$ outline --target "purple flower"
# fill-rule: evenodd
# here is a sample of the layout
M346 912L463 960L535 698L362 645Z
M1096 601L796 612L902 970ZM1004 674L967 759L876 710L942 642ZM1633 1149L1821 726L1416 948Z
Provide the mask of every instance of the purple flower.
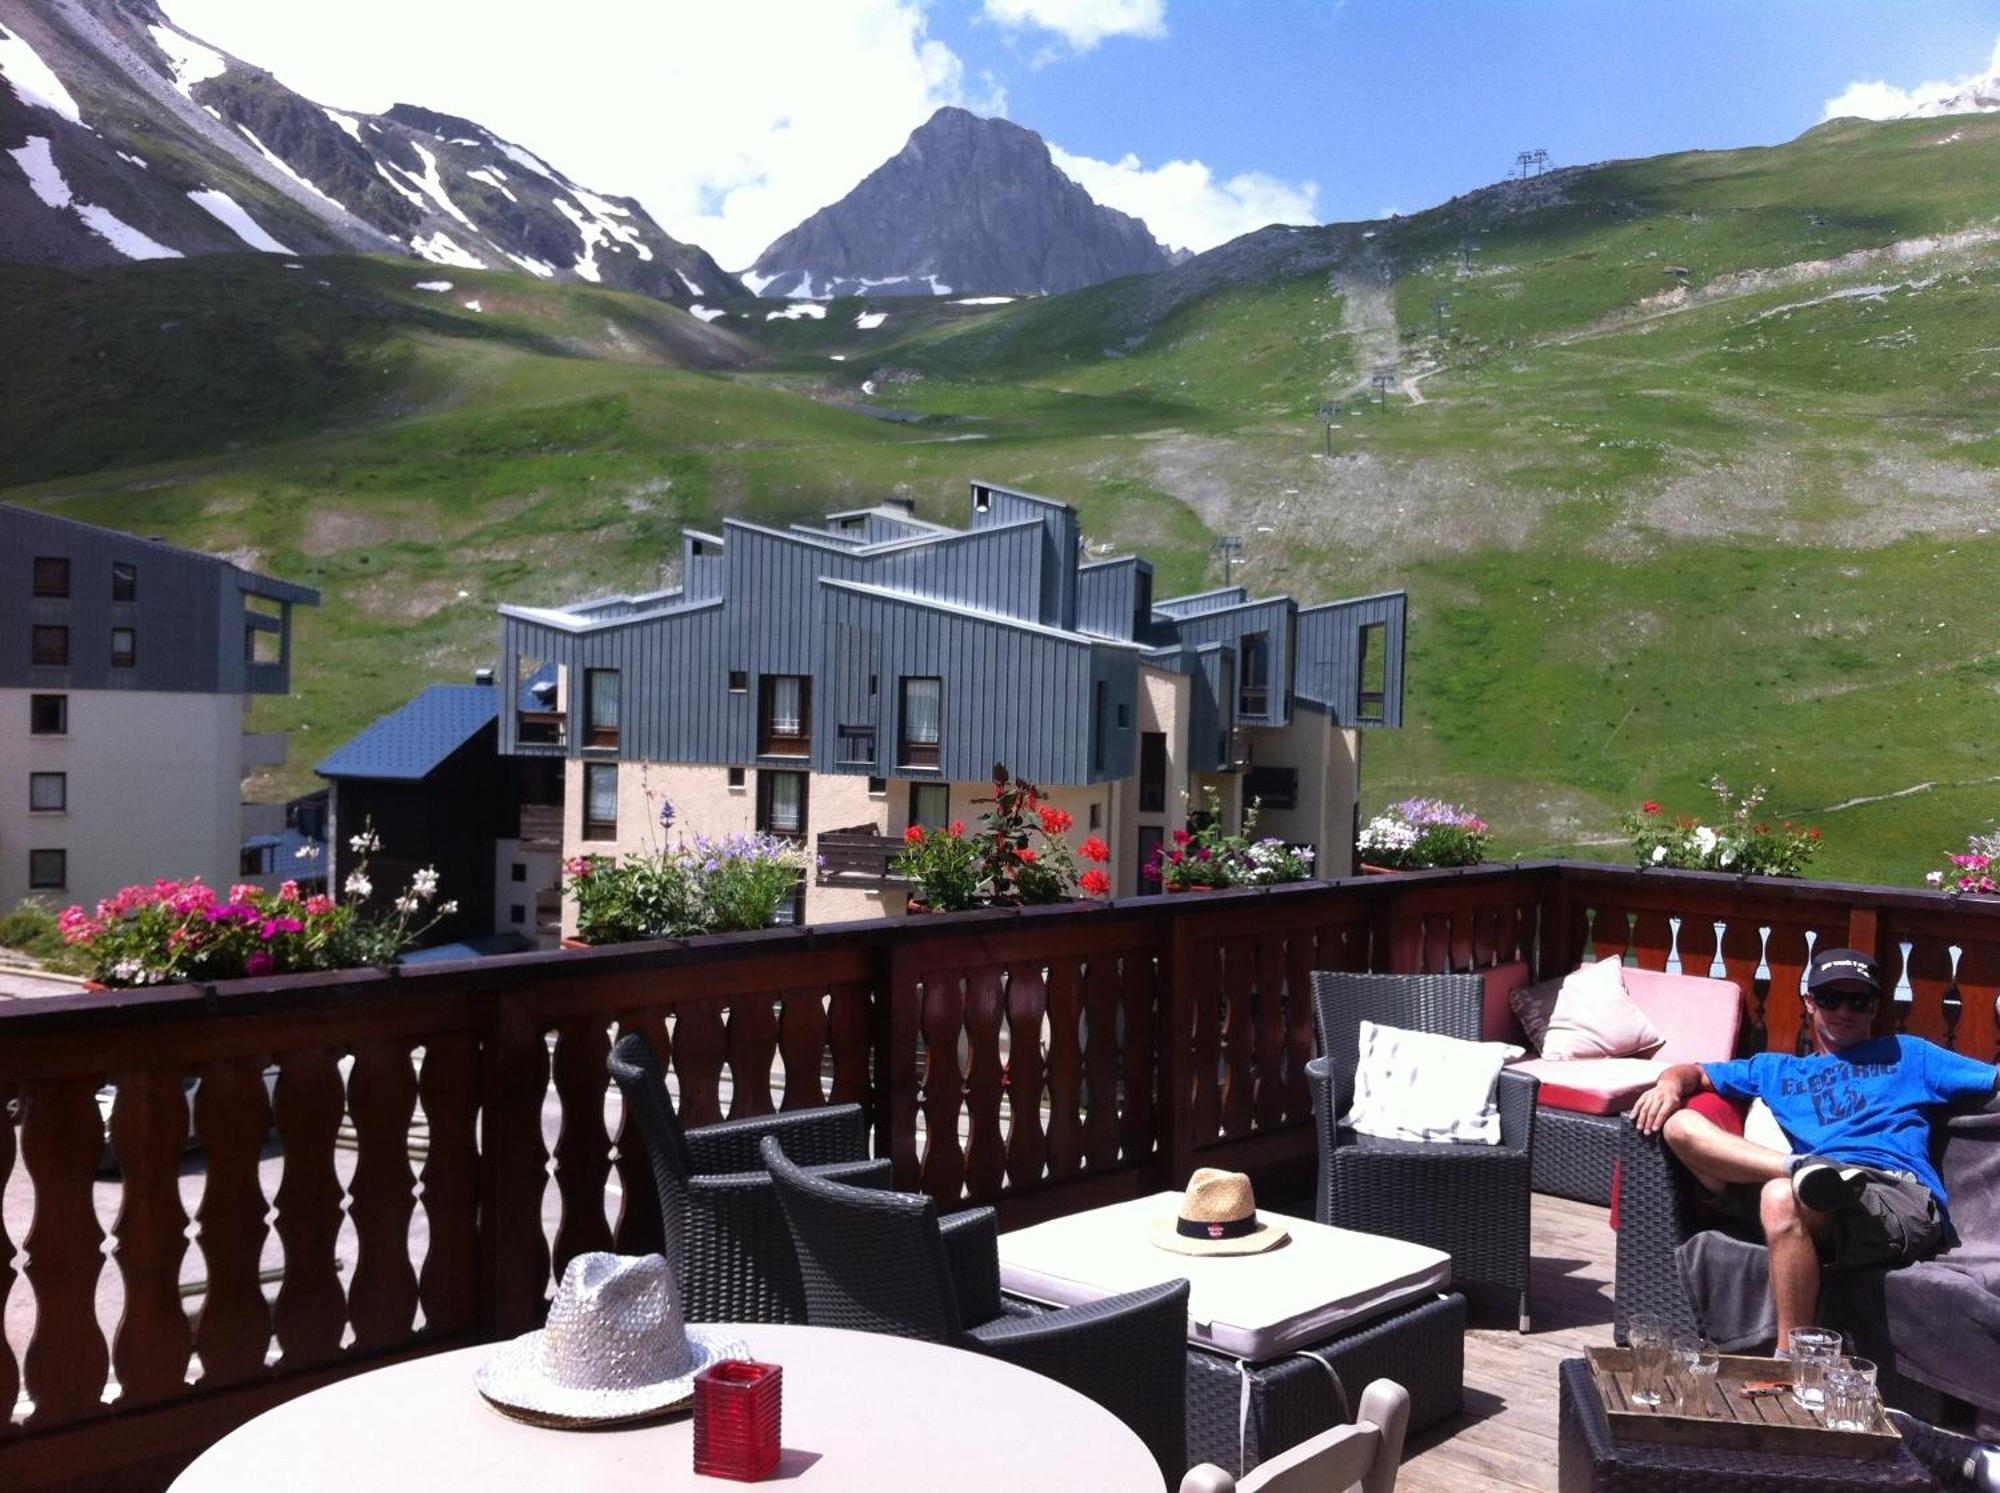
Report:
M662 829L670 828L676 817L676 810L671 801L663 799L659 813L659 821Z
M261 924L260 937L267 942L279 933L295 933L303 931L303 924L296 919L286 917L266 920Z
M268 974L275 968L275 960L269 953L261 950L250 955L245 964L246 974L253 977Z

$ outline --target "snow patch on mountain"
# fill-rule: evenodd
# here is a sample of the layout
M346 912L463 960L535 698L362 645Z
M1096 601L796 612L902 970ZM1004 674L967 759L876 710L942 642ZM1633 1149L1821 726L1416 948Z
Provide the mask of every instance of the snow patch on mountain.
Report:
M503 250L507 257L526 271L542 279L552 279L557 273L557 269L554 265L530 256L519 255Z
M326 116L353 139L357 144L361 143L360 134L360 121L355 117L344 114L331 108L322 106Z
M870 330L880 326L886 321L887 313L878 311L859 314L855 320L855 326L862 330Z
M289 164L275 153L248 127L239 123L237 128L270 164L293 181L336 207L342 206L333 198L299 173Z
M148 163L142 157L120 150L115 153L122 159L142 169L149 169Z
M393 189L419 209L428 211L428 201L422 193L405 185L392 175L388 165L378 158L374 162L376 171Z
M23 38L0 29L0 73L23 104L52 111L74 124L81 124L80 110L73 97L58 77Z
M189 199L227 227L252 249L265 252L290 254L294 252L271 236L232 198L217 188L187 193Z
M462 268L475 269L489 268L484 262L462 247L446 233L440 230L427 237L412 237L411 248L421 257L436 263Z
M697 284L684 272L677 269L676 274L691 295L700 296L704 293L701 287Z
M783 309L766 312L766 321L779 319L790 320L806 319L821 320L826 316L826 306L817 302L803 301L792 301Z
M101 206L77 201L63 174L54 162L48 137L30 136L22 146L7 151L26 177L36 196L51 209L73 211L92 231L129 259L182 258L180 252L154 241Z
M192 99L191 89L196 83L220 76L227 71L227 61L221 54L165 26L153 25L147 28L172 68L175 88L185 97Z
M411 146L423 164L423 173L419 175L391 162L389 167L404 177L448 214L469 228L474 228L472 221L452 200L446 191L437 166L437 158L421 145L411 141Z
M761 295L764 287L790 273L789 271L780 271L769 274L760 274L753 270L743 270L738 277L750 291L753 296Z
M933 295L938 296L948 296L952 294L952 287L941 283L937 275L933 274L923 277L928 281Z
M1017 297L1003 296L982 296L962 298L954 300L951 304L969 306L986 306L1012 303Z
M552 182L561 183L564 179L530 152L519 146L493 137L491 142L494 147L514 162Z
M412 288L421 291L436 293L449 293L453 288L453 282L445 280L431 280L413 283Z
M499 190L509 201L518 203L518 199L499 176L491 170L483 168L474 168L465 173L468 179L475 180Z
M698 304L689 306L689 313L704 323L710 322L727 314L725 310L718 308L711 308Z

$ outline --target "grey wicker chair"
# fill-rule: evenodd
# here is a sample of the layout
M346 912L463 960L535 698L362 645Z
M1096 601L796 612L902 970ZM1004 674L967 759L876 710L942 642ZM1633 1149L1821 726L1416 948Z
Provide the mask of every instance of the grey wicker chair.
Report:
M1315 1013L1323 1055L1307 1064L1320 1143L1316 1219L1325 1224L1427 1244L1452 1255L1454 1285L1470 1298L1516 1310L1521 1331L1530 1329L1531 1193L1534 1129L1539 1083L1530 1075L1502 1070L1496 1087L1502 1138L1498 1146L1444 1142L1403 1142L1358 1135L1337 1123L1352 1095L1361 1020L1477 1041L1481 1038L1482 982L1477 975L1357 974L1317 971L1312 976Z
M1032 1314L1009 1314L1000 1293L996 1216L991 1208L973 1208L940 1219L930 1197L852 1187L792 1163L775 1137L763 1142L762 1153L792 1232L812 1325L905 1336L989 1354L1063 1383L1117 1416L1148 1445L1170 1486L1186 1469L1186 1348L1188 1281L1180 1280L1079 1306Z
M887 1187L892 1163L868 1158L866 1121L858 1105L825 1106L683 1130L674 1110L656 1054L646 1034L634 1032L617 1041L607 1065L644 1142L653 1173L662 1223L663 1250L681 1286L688 1321L805 1323L806 1304L790 1234L758 1149L764 1136L782 1136L790 1152L855 1186Z

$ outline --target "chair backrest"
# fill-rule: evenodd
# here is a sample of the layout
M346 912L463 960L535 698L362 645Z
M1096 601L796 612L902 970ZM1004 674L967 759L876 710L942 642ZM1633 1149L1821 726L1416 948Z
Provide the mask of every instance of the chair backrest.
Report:
M1357 1422L1327 1430L1265 1461L1240 1481L1209 1463L1190 1470L1182 1480L1179 1493L1328 1493L1358 1487L1365 1493L1392 1493L1396 1482L1408 1420L1409 1396L1402 1386L1388 1379L1372 1381L1363 1392Z
M762 1154L790 1229L805 1291L808 1324L888 1334L956 1345L961 1333L961 1318L933 1202L928 1196L859 1188L812 1175L786 1157L774 1136L762 1142Z
M1621 981L1628 997L1641 1008L1664 1038L1666 1044L1651 1056L1665 1064L1725 1061L1733 1055L1742 1015L1742 994L1734 982L1705 976L1659 972L1630 967L1621 970Z
M687 1202L686 1180L693 1171L688 1145L668 1093L663 1072L649 1038L643 1031L623 1034L608 1057L607 1068L620 1090L629 1120L636 1120L655 1180L663 1234L663 1252L677 1280L686 1283L685 1213Z
M1481 1039L1484 983L1479 975L1360 974L1314 970L1312 977L1314 1008L1321 1049L1328 1058L1343 1093L1351 1092L1351 1081L1358 1057L1359 1026L1362 1021L1439 1034L1476 1042Z

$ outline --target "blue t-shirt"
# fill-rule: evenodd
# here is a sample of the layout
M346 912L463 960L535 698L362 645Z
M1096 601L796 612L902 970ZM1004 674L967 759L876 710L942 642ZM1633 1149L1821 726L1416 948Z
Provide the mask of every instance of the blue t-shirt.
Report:
M1930 1108L1991 1096L2000 1077L1996 1067L1911 1036L1882 1036L1837 1053L1802 1057L1767 1052L1742 1060L1701 1065L1718 1094L1735 1102L1763 1098L1797 1152L1892 1171L1913 1173L1945 1207L1946 1194L1930 1160Z

